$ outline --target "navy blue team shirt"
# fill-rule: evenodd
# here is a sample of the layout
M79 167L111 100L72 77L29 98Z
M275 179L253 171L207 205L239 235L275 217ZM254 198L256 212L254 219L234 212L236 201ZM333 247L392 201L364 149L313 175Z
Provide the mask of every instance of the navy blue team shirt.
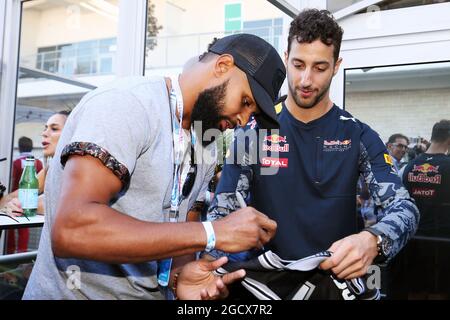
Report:
M208 212L208 220L217 220L240 208L243 203L238 201L236 193L240 193L247 205L251 205L277 222L278 226L276 234L266 247L285 259L299 259L329 248L333 242L360 231L357 227L356 190L358 178L362 175L376 204L377 223L370 227L388 236L393 240L393 249L389 260L403 247L416 230L419 218L419 211L392 166L392 162L385 146L375 131L335 105L324 116L306 124L294 118L283 104L279 117L280 131L258 129L255 120L251 121L245 128L236 130L234 144L227 157L216 193ZM253 135L259 139L250 140L242 137ZM267 174L268 169L277 174Z

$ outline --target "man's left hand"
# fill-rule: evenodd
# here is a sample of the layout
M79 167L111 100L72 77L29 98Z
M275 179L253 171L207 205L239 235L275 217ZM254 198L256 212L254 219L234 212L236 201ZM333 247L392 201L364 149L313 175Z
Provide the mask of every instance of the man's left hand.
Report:
M324 270L331 270L340 279L345 279L347 280L363 276L367 273L369 267L378 253L377 246L377 238L369 232L363 230L363 232L346 237L333 243L331 247L327 250L333 252L332 256L321 263L320 268Z
M227 286L237 280L245 277L245 271L241 269L227 274L222 277L217 276L212 273L228 261L227 257L222 257L213 261L202 259L188 263L182 269L177 281L177 288L176 292L178 299L189 300L213 300L226 298L229 294Z

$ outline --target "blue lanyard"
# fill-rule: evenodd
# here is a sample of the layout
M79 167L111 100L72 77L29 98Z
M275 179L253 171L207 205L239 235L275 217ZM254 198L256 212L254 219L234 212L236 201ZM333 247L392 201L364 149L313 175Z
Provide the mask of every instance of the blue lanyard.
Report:
M177 222L179 215L179 208L183 200L182 193L182 187L185 181L189 168L182 170L183 161L185 157L184 142L184 138L182 126L184 105L182 95L177 76L177 78L172 79L172 88L170 94L170 103L172 115L173 146L174 154L174 167L173 184L171 196L171 204L169 216L169 222ZM194 130L190 129L191 143L191 153L194 152L193 146L195 145L196 140ZM176 114L178 113L180 119L178 122Z
M172 87L169 95L172 119L173 148L174 158L174 167L173 184L171 198L171 205L169 215L169 222L178 222L180 205L183 200L182 187L187 176L187 172L191 169L184 166L182 174L182 166L185 155L183 130L182 126L183 114L183 99L177 76L177 78L172 78ZM158 284L164 287L168 286L170 277L170 273L172 265L172 258L167 258L162 260L158 261ZM194 132L191 126L191 159L193 159L195 140L196 140ZM180 119L178 122L176 114L178 113Z

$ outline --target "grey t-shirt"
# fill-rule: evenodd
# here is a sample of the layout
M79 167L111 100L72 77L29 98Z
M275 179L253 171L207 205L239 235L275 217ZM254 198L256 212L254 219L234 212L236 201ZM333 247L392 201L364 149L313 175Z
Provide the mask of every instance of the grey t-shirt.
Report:
M168 94L164 78L160 77L149 78L139 77L121 79L87 94L73 111L67 121L59 141L55 155L51 163L45 186L45 201L46 214L36 262L24 294L24 299L164 299L156 279L157 263L152 261L136 264L112 264L80 259L62 259L54 256L51 245L51 229L55 218L63 171L63 165L70 155L90 155L98 158L121 179L124 187L116 199L111 203L111 207L125 214L144 221L160 222L167 221L170 204L173 174L173 146L171 116ZM214 164L197 164L197 175L190 197L181 204L179 221L185 221L187 211L197 201L203 201L207 185L213 175Z

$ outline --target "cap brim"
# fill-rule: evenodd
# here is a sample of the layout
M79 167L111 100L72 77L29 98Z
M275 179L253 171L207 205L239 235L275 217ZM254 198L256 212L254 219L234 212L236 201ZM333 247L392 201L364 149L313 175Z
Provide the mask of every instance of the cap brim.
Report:
M279 129L279 124L277 119L277 115L275 110L275 106L274 102L270 96L266 91L254 78L247 74L247 78L254 98L261 112L261 113L254 116L257 122L259 127L263 129Z

